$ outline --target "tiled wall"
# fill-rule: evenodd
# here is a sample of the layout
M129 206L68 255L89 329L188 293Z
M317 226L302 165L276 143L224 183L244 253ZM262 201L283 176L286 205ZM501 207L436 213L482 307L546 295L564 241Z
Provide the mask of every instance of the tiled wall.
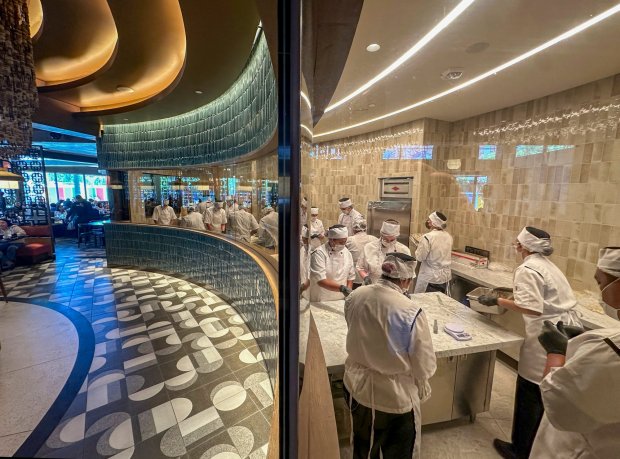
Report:
M137 266L143 269L159 270L188 279L213 291L237 310L250 328L264 355L269 374L274 388L277 362L278 324L276 315L275 296L265 272L246 251L227 241L199 232L170 227L123 224L109 224L105 226L107 266Z
M424 217L437 208L447 214L456 249L472 245L490 250L492 259L516 267L517 260L510 244L524 225L541 227L550 233L556 249L552 259L566 274L574 289L597 289L593 277L599 247L620 244L620 76L615 76L515 106L452 123L430 120L417 121L400 127L319 145L319 151L339 146L341 161L313 155L318 147L306 148L302 164L302 189L318 206L329 207L327 221L337 216L337 198L349 193L362 209L367 201L378 198L377 177L392 175L414 175L417 186L411 232L422 231ZM411 144L434 145L432 160L381 160L382 151L391 146ZM483 206L476 210L456 180L457 175L487 177L487 185L481 187ZM495 159L479 159L479 145L495 145ZM403 139L390 133L407 128L422 129L420 133ZM517 145L538 145L529 151L543 152L517 158L516 152L527 150Z

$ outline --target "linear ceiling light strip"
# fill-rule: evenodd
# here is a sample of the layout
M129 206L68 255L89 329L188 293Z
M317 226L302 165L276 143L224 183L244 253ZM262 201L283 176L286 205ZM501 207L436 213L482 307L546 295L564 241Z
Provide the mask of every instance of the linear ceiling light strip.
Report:
M462 0L458 5L410 49L390 65L373 78L345 97L339 100L325 109L326 113L338 107L362 93L383 79L420 51L425 46L436 36L464 12L475 0Z
M413 109L439 99L443 97L461 90L498 73L543 51L593 26L616 13L620 12L620 4L617 5L560 35L517 57L474 78L454 87L423 100L378 117L327 132L315 134L314 138L325 136L348 130L388 118Z

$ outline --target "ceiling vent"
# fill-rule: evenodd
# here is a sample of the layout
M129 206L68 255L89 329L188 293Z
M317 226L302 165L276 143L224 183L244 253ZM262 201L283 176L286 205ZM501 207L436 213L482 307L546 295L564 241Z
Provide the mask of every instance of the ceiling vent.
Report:
M450 68L452 69L448 69L441 73L441 78L444 80L456 80L460 79L463 75L463 69L459 68Z

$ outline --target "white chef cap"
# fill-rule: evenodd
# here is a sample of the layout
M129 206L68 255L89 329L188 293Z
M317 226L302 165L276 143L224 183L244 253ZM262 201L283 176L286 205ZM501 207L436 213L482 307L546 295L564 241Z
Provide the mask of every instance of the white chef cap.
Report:
M414 277L415 273L416 262L414 257L400 253L388 253L385 258L381 267L383 275L396 279L410 279Z
M270 206L266 206L268 207L263 208L262 213L263 216L265 216L273 211L273 208Z
M310 238L309 229L307 225L303 225L301 234L302 238Z
M395 220L387 220L382 223L380 233L385 236L391 236L398 237L400 234L400 223Z
M307 205L307 198L305 197L303 197L301 201L300 205L306 207Z
M348 236L348 230L346 226L340 225L334 225L328 229L327 237L330 239L340 239L347 238Z
M437 228L442 229L446 227L447 218L441 213L439 213L436 211L432 213L428 217L431 222L432 226L436 227Z
M319 208L317 207L311 207L311 215L314 214L318 214L319 212Z
M343 209L353 206L353 204L350 198L341 198L339 201L339 206L342 210Z
M353 225L353 230L357 232L364 231L368 230L367 229L367 221L363 219L361 220L357 220Z
M524 227L521 232L517 237L518 242L530 252L537 253L541 253L547 257L553 253L553 248L551 242L550 235L544 231L533 227Z
M600 270L614 277L620 277L620 247L607 247L599 250L599 258L597 266Z

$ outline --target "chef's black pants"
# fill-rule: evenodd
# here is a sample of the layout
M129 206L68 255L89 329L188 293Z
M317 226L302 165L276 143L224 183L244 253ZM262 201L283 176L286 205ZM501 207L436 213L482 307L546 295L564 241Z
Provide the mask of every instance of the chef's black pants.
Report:
M380 459L400 459L412 457L416 438L414 415L413 411L401 414L388 413L375 410L374 415L374 437L371 433L373 422L372 410L353 399L345 388L345 398L351 409L351 414L353 422L353 459Z
M518 375L516 386L514 410L512 434L512 441L513 447L519 458L528 458L540 423L544 412L544 408L539 385L532 383Z

